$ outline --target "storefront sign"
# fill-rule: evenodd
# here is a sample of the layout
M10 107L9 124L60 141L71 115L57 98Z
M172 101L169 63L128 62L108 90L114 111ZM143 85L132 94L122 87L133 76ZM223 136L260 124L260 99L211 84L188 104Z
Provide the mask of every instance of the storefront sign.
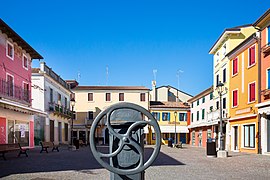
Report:
M245 108L243 109L237 110L235 114L237 115L240 114L249 113L251 111L251 107L247 107L249 108Z

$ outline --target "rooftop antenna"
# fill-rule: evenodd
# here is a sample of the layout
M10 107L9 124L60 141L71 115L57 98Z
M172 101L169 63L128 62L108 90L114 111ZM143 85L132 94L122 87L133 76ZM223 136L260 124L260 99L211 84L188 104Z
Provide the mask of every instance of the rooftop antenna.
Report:
M78 84L80 81L81 75L79 70L77 74L77 78Z
M153 69L154 81L156 81L156 79L157 69Z
M106 85L108 85L109 71L108 65L106 65Z
M178 68L176 75L178 81L177 88L177 97L176 101L179 102L179 95L178 97L179 86L180 82L179 84L180 74L180 73L184 73L184 71L183 71L179 69Z

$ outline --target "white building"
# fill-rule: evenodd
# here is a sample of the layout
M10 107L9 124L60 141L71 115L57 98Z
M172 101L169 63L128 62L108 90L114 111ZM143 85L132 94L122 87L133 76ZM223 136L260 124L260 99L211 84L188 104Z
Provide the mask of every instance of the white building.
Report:
M71 117L70 104L70 98L71 92L68 85L65 81L43 62L40 63L40 68L32 68L32 99L33 97L32 105L34 108L39 109L47 114L46 116L35 116L34 124L35 134L35 145L39 145L39 141L51 141L57 143L68 143L70 140L70 121Z

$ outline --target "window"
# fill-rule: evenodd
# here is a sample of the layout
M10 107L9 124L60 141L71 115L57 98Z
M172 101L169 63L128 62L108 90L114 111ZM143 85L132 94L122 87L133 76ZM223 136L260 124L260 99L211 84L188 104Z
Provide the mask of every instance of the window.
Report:
M268 69L267 72L267 79L268 77L267 81L268 85L267 83L267 89L270 89L270 69Z
M124 93L119 93L119 101L124 101Z
M145 101L145 93L141 93L140 96L140 101Z
M160 121L160 113L158 112L152 112L152 114L157 121Z
M23 100L27 101L28 103L29 99L29 84L27 83L23 83Z
M58 93L58 104L61 105L61 95L62 94Z
M226 68L224 68L223 71L223 83L227 82L226 81Z
M111 93L106 93L106 98L105 96L106 100L107 101L111 101Z
M222 105L223 109L226 109L226 97L225 99L224 97L222 102L223 106Z
M94 119L93 112L94 111L88 111L88 118L89 120L93 120Z
M226 53L226 44L224 44L222 49L222 53L225 57Z
M202 103L205 103L205 95L202 99Z
M193 122L193 113L191 113L191 122Z
M213 98L213 92L211 92L210 95L210 100L214 99Z
M207 129L207 139L212 138L212 130L211 129Z
M255 82L251 83L250 82L248 89L249 87L249 97L248 102L254 102L255 100Z
M170 121L170 113L166 112L162 112L162 120L165 121Z
M88 93L88 101L93 101L93 93Z
M14 94L14 77L8 74L7 75L7 95L9 96L13 96Z
M209 106L211 107L209 109L211 113L213 110L213 106Z
M22 60L23 64L23 66L27 71L28 69L28 59L26 55L23 55L23 62Z
M193 101L191 104L191 105L193 109Z
M54 89L50 88L50 103L53 103L53 90Z
M270 44L270 26L268 26L267 29L267 34L266 39L267 37L266 42L269 46Z
M65 105L64 103L66 109L68 107L67 104L67 98L65 96L64 101Z
M205 116L205 109L202 109L202 120L204 120Z
M218 85L219 81L219 75L216 75L216 87Z
M179 113L179 121L187 121L187 114L185 113Z
M13 60L14 60L14 48L13 44L7 41L6 50L6 56Z
M254 148L255 146L255 125L253 124L251 125L244 125L244 147Z
M238 58L236 58L233 60L233 64L232 67L233 65L232 71L233 69L232 75L236 75L238 72Z
M197 100L197 107L199 104L199 100Z
M197 111L197 121L199 121L199 111Z
M255 64L255 45L249 48L249 61L248 65L249 67Z
M232 93L232 95L233 101L232 99L233 103L233 107L236 107L238 104L238 90L234 90Z
M219 109L219 101L216 101L216 109Z

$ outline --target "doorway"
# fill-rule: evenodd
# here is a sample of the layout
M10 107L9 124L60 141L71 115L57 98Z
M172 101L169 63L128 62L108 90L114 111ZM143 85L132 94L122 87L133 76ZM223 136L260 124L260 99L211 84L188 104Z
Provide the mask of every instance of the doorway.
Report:
M234 150L237 151L239 150L238 139L238 126L234 126L233 129L234 127Z

